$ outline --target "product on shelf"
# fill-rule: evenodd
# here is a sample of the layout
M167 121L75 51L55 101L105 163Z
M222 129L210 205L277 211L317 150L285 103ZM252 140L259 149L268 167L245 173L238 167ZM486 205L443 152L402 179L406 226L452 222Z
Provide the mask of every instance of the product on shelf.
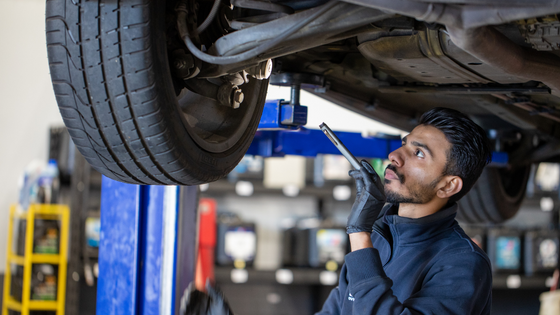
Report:
M216 263L219 265L233 265L237 268L244 268L248 265L252 265L256 256L257 240L256 228L254 223L242 221L236 214L227 213L218 215L216 254Z
M344 228L331 226L327 225L315 218L308 218L298 222L295 226L285 230L283 234L283 244L282 263L284 266L321 268L336 269L344 263L344 257L349 251L348 237ZM310 224L305 223L313 221L317 223Z
M42 254L59 254L59 236L60 234L59 221L55 220L36 219L34 222L33 249L33 253ZM19 221L16 244L16 254L23 257L25 253L25 235L27 227L27 220L21 220Z
M93 247L99 247L100 237L100 218L94 217L88 217L85 221L85 228L86 242L88 246Z
M20 210L26 211L30 204L36 203L49 204L57 202L60 185L58 165L56 160L52 159L45 163L40 160L34 160L26 167L22 176L19 195L19 200Z
M31 282L31 289L30 296L31 300L54 301L56 300L58 267L56 265L46 264L34 264L32 267ZM18 265L12 277L11 286L11 296L17 301L21 302L23 290L23 267Z
M520 273L522 265L522 244L521 240L522 234L520 231L505 229L498 229L494 230L490 230L488 234L488 255L491 261L493 271L499 273Z
M541 274L551 274L557 268L558 264L559 247L560 243L558 231L530 231L525 234L524 261L524 267L526 275Z

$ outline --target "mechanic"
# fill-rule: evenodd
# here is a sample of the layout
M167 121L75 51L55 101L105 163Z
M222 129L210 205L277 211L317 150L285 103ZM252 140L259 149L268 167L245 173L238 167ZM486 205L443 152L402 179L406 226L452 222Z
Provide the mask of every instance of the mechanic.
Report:
M363 160L361 170L354 170L349 173L356 181L357 195L347 222L347 226L352 252L346 255L337 288L333 289L318 315L337 314L347 315L384 314L466 314L490 314L492 281L491 266L488 257L464 232L455 220L457 201L470 190L491 158L490 144L484 130L463 114L455 110L443 108L435 108L425 113L420 119L419 125L401 141L403 146L389 154L390 165L385 170L385 179L381 180L367 161ZM192 283L181 300L182 315L204 314L224 315L233 314L223 294L207 283L207 294L194 289Z
M455 220L457 201L470 190L491 158L490 144L484 130L458 111L437 107L427 112L421 117L419 125L402 140L402 147L389 154L390 165L386 168L384 181L380 179L368 162L362 161L362 169L349 172L356 182L357 196L348 219L347 227L352 251L345 258L339 281L339 286L332 291L319 314L490 314L492 279L490 261L484 252L470 240Z

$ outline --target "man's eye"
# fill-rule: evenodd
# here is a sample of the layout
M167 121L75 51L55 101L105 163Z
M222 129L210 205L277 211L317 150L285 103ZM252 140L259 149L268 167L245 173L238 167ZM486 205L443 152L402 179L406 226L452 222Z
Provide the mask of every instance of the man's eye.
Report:
M422 158L424 157L424 153L422 151L418 150L416 150L415 155L419 157L423 157Z

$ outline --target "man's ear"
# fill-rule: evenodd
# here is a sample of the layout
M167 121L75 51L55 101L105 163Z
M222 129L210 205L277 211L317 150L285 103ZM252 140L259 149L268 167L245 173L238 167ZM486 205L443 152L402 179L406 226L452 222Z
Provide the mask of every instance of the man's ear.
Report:
M458 176L446 176L444 179L445 186L444 186L437 190L437 196L442 199L450 198L452 196L460 192L463 186L463 182L461 178Z

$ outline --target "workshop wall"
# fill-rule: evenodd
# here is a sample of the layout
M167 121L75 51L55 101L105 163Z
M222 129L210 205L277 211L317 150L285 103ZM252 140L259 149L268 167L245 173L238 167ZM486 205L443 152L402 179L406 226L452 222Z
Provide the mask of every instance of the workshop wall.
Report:
M17 182L26 165L33 159L47 160L48 132L50 126L63 124L58 110L50 80L47 58L45 34L45 0L1 0L0 5L0 42L2 48L0 54L0 94L1 98L0 113L0 142L1 146L0 167L2 178L0 185L0 261L5 262L9 205L17 201L18 195ZM0 266L0 273L4 272L5 267L3 262Z

